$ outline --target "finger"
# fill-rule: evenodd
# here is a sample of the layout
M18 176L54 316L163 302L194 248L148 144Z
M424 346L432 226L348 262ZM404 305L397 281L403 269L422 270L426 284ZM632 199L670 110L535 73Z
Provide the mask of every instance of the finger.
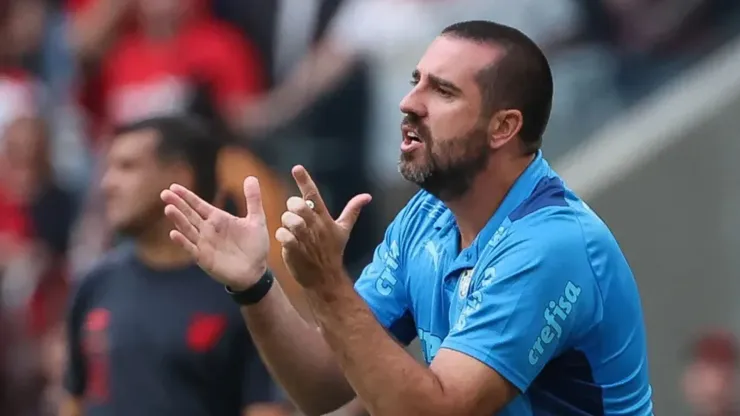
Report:
M204 200L188 189L178 184L172 184L169 189L174 193L181 198L200 216L205 219L218 209Z
M245 178L243 185L243 190L246 202L247 213L247 217L253 219L260 221L264 223L266 220L262 201L260 185L258 179L253 176Z
M298 242L294 235L287 229L283 227L281 227L276 230L275 236L276 240L281 244L283 248L292 248L297 246Z
M293 212L285 211L281 217L282 226L291 232L294 236L298 237L305 236L308 228L306 223L303 218Z
M171 240L182 247L196 262L199 258L199 251L196 245L189 241L180 231L176 230L171 230L169 234Z
M182 214L186 221L197 229L199 229L203 221L203 218L182 198L177 194L170 190L163 190L160 196L163 201L177 210Z
M351 230L355 225L363 207L369 203L372 199L371 194L361 194L355 196L349 201L336 221L336 223L347 230Z
M292 174L302 194L304 200L309 200L313 201L315 205L313 211L320 215L328 214L328 211L316 185L307 171L303 166L297 165L292 169Z
M315 219L316 213L311 209L303 198L297 197L292 197L287 200L286 205L288 211L296 214L304 219L307 225L310 225Z
M193 226L182 212L172 205L167 205L164 211L166 216L172 221L179 232L193 244L197 244L199 237L199 233L195 226Z

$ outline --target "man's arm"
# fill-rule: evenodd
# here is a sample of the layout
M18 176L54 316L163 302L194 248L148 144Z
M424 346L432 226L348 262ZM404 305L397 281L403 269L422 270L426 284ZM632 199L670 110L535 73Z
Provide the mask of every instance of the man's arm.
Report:
M319 332L316 325L306 323L295 310L282 292L281 288L276 284L264 299L257 304L241 309L258 350L274 377L303 412L312 415L321 415L337 409L356 396L337 363L337 358ZM398 242L402 240L402 221L406 213L404 209L388 227L384 240L376 249L372 261L365 269L357 281L356 288L392 335L405 345L414 339L415 328L406 324L405 316L408 310L405 287L403 257ZM349 404L348 408L359 408L363 406ZM352 285L348 283L350 291L354 292Z
M72 9L72 20L70 28L70 41L73 50L79 59L86 63L97 62L116 38L120 23L131 8L131 0L68 0Z
M276 281L271 290L258 304L242 307L242 313L254 341L265 363L275 379L280 383L291 398L303 412L309 415L321 415L338 408L352 399L355 395L337 364L331 351L315 326L308 324L295 309L285 295Z
M244 370L241 377L243 416L291 416L291 410L289 404L278 388L275 384L256 350L245 329L245 338L246 344L242 351L244 363Z
M248 107L244 117L247 129L259 130L270 130L291 122L299 116L348 76L357 60L355 53L329 39L324 39L314 46L289 74L285 80L278 85L259 103Z
M555 353L564 347L574 332L580 331L584 322L592 322L597 319L599 297L584 250L574 250L570 233L561 230L546 242L536 236L499 242L503 247L494 258L481 260L473 291L468 297L460 319L443 342L439 352L428 369L419 364L385 333L363 301L352 289L344 273L326 280L332 284L308 290L309 299L326 340L334 351L349 382L372 414L387 415L489 415L500 410L521 392L525 390ZM543 311L550 301L558 302L562 295L570 305L570 312ZM537 228L544 233L548 230Z
M287 75L260 103L250 108L246 113L246 124L259 134L293 121L344 80L355 66L366 48L365 44L374 43L374 37L366 31L357 32L357 25L363 21L368 13L364 9L365 1L350 0L342 3L326 31Z
M454 351L440 351L429 369L420 364L386 333L367 306L349 284L328 293L312 293L309 298L321 326L323 335L338 357L342 368L351 385L366 405L370 414L387 415L461 415L490 414L501 408L517 394L516 389L491 369L472 358ZM484 413L477 409L487 409Z

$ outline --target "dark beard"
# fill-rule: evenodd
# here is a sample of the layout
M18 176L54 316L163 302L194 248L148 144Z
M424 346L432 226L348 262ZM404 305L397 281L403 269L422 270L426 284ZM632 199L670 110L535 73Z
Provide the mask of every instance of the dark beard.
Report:
M415 166L409 155L402 154L399 164L399 171L405 179L416 184L439 199L446 202L454 201L464 195L470 188L474 179L486 166L490 152L486 130L481 126L477 126L472 131L464 136L443 142L435 150L429 135L424 135L426 153L424 166Z
M129 221L119 225L113 230L117 236L128 238L136 239L140 238L146 234L163 219L163 208L158 203L154 203L152 206L137 215Z

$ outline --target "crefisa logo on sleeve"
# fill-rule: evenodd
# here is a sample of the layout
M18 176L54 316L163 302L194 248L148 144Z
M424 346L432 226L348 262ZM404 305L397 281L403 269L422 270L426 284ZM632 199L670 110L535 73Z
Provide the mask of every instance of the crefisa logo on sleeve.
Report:
M399 267L400 250L397 241L393 240L388 251L384 253L383 258L385 264L383 269L376 280L375 287L377 292L384 296L390 296L397 281L394 273Z
M563 331L563 323L572 312L581 292L581 288L576 285L571 281L568 281L564 289L564 293L556 300L551 300L544 310L544 315L545 325L541 328L540 333L529 351L529 363L533 365L537 364L540 358L545 352L553 341L561 338Z

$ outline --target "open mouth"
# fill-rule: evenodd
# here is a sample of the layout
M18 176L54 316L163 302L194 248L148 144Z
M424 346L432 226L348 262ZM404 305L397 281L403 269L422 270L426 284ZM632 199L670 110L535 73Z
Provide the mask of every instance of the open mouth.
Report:
M408 127L404 126L402 129L402 135L401 152L409 152L423 146L423 142L416 131Z

